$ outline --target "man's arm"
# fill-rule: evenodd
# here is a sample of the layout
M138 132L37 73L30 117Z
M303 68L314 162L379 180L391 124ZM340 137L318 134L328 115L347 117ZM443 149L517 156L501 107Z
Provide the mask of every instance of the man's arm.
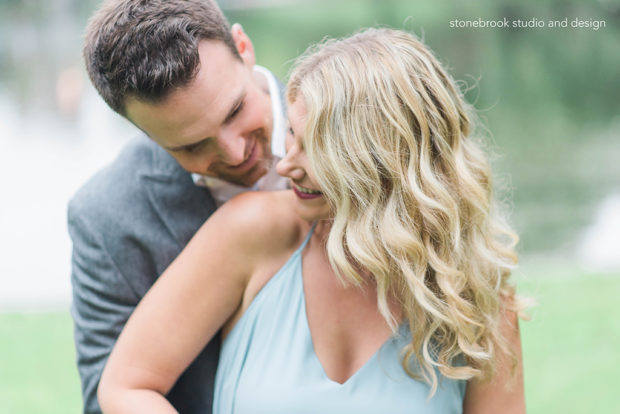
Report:
M96 394L101 373L114 344L123 327L139 300L106 250L101 239L101 233L89 228L78 208L71 203L68 213L68 226L73 245L71 282L73 291L72 315L74 322L74 336L77 354L77 361L82 387L84 413L101 413Z
M75 326L75 341L84 401L84 414L100 413L96 392L104 364L124 325L142 297L214 210L214 202L206 189L195 186L190 177L171 156L145 136L140 136L127 144L115 160L88 180L71 200L68 210L68 228L73 243L72 274L73 295L72 314ZM219 337L208 345L180 378L166 397L180 412L191 414L205 413L211 410L213 384L219 351Z

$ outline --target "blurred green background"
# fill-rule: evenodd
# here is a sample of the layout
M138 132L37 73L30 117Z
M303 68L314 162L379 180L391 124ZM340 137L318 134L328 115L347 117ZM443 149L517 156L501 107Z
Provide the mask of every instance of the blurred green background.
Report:
M522 323L528 413L620 412L620 399L614 389L620 382L620 327L616 299L620 292L620 240L604 232L620 221L620 52L620 1L616 0L467 0L410 1L402 0L276 0L266 1L219 1L231 22L240 22L254 43L258 63L271 69L284 81L292 62L308 45L327 36L343 36L361 27L381 25L407 29L422 37L461 84L489 130L498 193L511 210L511 220L521 237L519 248L523 265L514 273L519 291L538 300L530 321ZM71 131L81 113L63 93L64 85L88 88L80 57L81 32L89 15L99 2L91 0L22 1L0 0L0 103L0 110L8 106L21 121L41 115L58 118ZM15 301L0 314L0 413L79 413L80 399L67 297L60 304L35 311ZM452 20L496 20L531 21L567 20L568 28L450 28ZM598 29L569 27L573 19L606 24ZM63 83L68 72L84 82ZM81 146L85 136L62 137ZM64 269L58 277L69 279Z

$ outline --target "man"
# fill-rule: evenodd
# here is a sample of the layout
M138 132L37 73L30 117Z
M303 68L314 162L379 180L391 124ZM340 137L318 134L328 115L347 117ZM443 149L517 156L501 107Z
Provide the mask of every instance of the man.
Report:
M119 334L134 308L150 287L216 207L237 193L248 190L285 188L285 182L273 172L274 156L282 157L284 150L284 112L280 86L268 70L256 66L252 43L239 25L229 26L214 0L113 0L105 2L90 21L86 33L84 55L89 76L99 93L112 109L124 116L146 134L127 146L113 163L94 176L71 200L68 212L69 231L73 242L72 271L73 301L72 307L79 373L81 377L85 413L100 413L96 392L101 372ZM167 397L179 412L186 413L205 413L211 411L212 387L219 349L219 339L214 339L178 381Z

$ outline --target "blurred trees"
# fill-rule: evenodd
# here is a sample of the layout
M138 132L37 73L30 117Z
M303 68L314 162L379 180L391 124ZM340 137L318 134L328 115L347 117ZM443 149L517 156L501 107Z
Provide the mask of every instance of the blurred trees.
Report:
M231 22L241 22L253 41L259 63L270 68L284 81L293 60L310 45L326 36L344 36L362 27L383 25L410 30L424 39L462 84L468 100L474 103L492 134L492 142L503 156L496 160L497 182L514 190L514 221L523 237L523 249L530 251L561 249L575 243L582 228L587 225L598 201L620 185L620 69L620 3L616 0L467 0L420 1L400 0L278 0L278 6L226 10L226 0L220 0ZM0 92L14 97L20 107L27 108L38 102L45 106L53 92L53 81L66 66L81 65L81 33L88 17L100 2L96 0L0 0ZM500 20L504 18L512 21L580 19L606 22L602 28L450 28L450 20ZM271 4L253 0L247 4Z

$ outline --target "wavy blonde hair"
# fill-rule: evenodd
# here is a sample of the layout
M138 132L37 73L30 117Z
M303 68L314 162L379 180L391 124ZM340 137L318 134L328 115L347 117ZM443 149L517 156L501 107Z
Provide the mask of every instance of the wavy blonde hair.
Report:
M411 377L425 379L431 386L431 396L439 383L436 370L447 377L458 379L491 378L495 371L495 358L498 348L513 355L499 331L505 309L519 310L519 302L507 280L518 259L514 250L517 238L498 213L492 194L491 174L485 155L474 138L474 112L465 102L456 84L425 45L409 33L387 29L368 29L341 40L329 40L308 50L295 64L288 86L288 101L303 98L307 109L304 145L322 191L335 213L327 244L330 263L342 280L361 285L363 278L359 269L366 269L376 285L379 310L395 332L399 323L387 304L397 301L412 335L412 341L404 350L403 366ZM416 361L421 369L414 369L412 363Z

